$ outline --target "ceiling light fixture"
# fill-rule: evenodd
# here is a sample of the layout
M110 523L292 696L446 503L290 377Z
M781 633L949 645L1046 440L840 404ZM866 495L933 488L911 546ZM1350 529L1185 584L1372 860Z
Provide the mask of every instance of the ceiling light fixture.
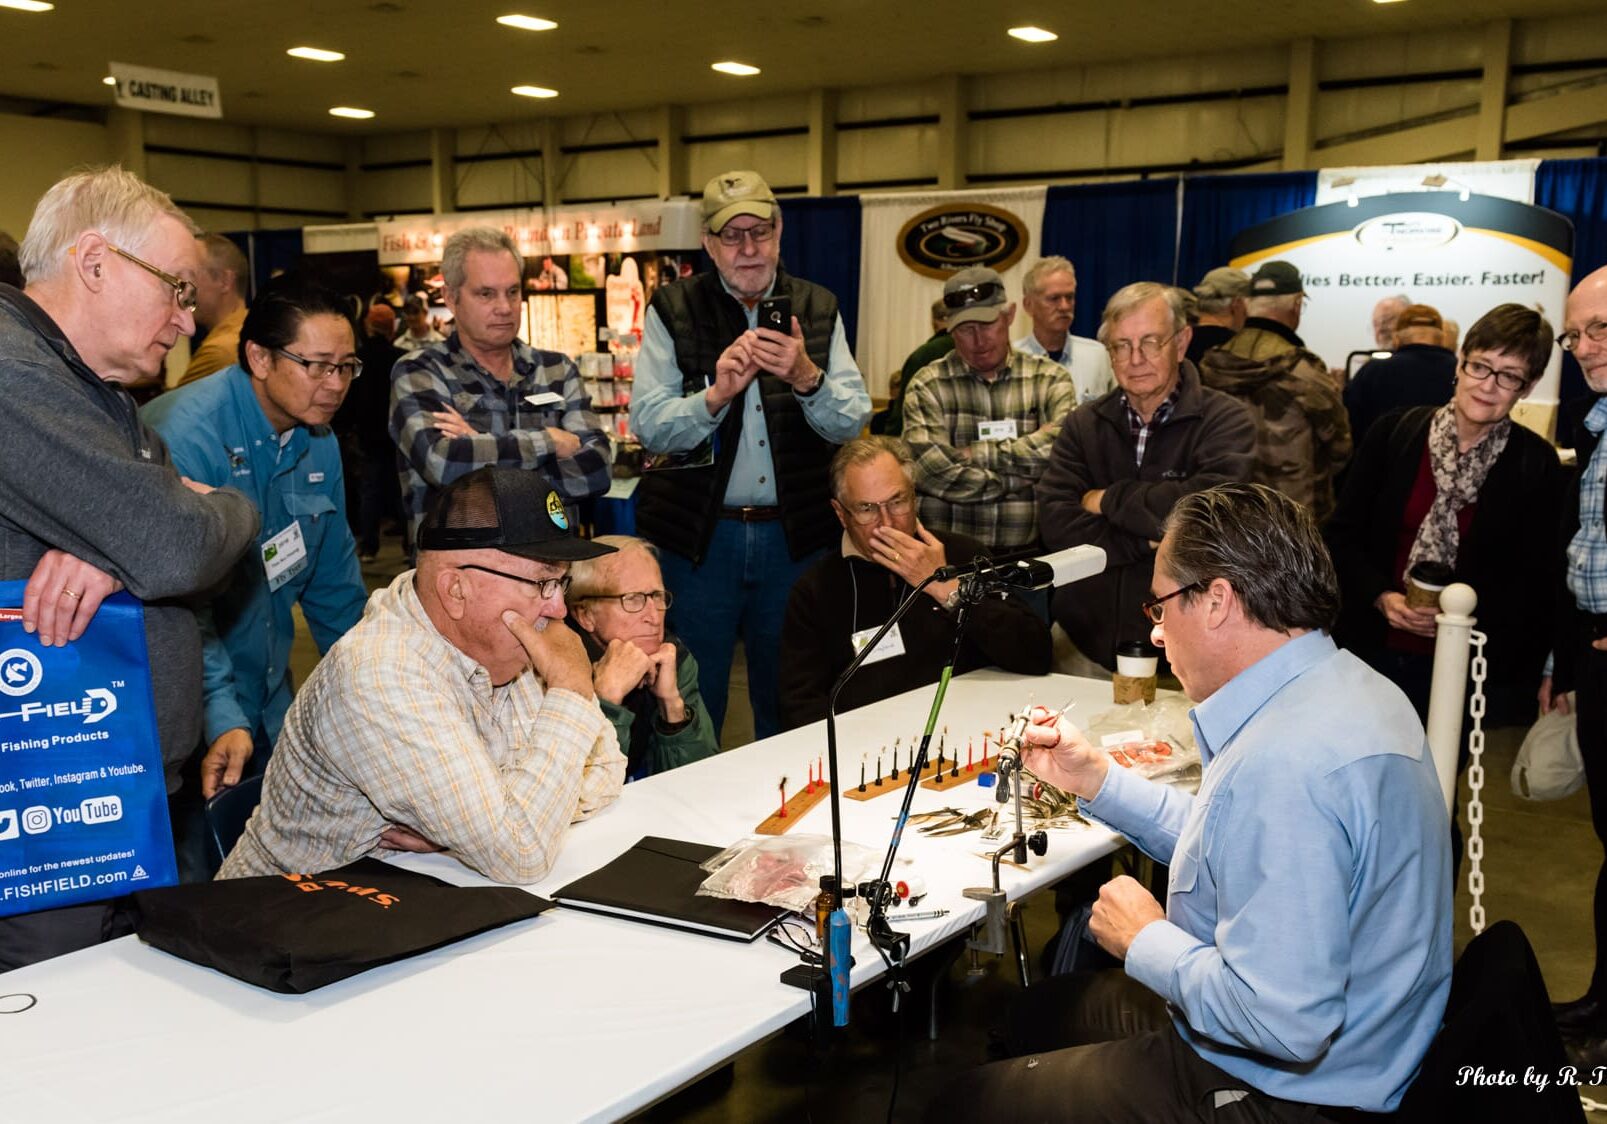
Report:
M496 22L505 26L528 31L545 31L554 29L558 26L556 22L543 18L519 14L511 14L498 17Z
M545 87L526 85L519 85L511 88L512 93L520 96L534 98L552 98L558 96L558 91Z
M115 77L109 75L102 78L102 84L109 86L114 86L118 83Z
M45 2L41 0L0 0L0 7L24 12L35 13L47 12L54 8L54 4Z
M1375 3L1380 4L1388 4L1393 3L1400 2L1400 0L1374 0Z
M1022 41L1030 43L1042 43L1054 41L1059 38L1056 33L1034 26L1029 25L1008 29L1008 35Z
M760 68L744 63L733 61L722 61L711 64L711 69L725 74L744 77L757 75L761 72Z
M368 109L344 106L338 106L332 108L328 111L330 115L343 118L362 120L370 119L375 116L375 112Z
M346 56L341 52L306 46L297 46L289 49L285 52L290 56L312 61L325 62L334 62L343 61Z

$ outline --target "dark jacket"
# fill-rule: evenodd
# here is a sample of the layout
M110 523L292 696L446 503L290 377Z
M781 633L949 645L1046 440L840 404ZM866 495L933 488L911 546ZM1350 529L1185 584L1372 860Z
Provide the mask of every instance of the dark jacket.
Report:
M1202 386L1193 364L1183 360L1180 366L1180 395L1171 416L1149 436L1143 466L1135 464L1135 446L1125 414L1123 392L1119 389L1073 411L1063 424L1038 489L1040 532L1049 551L1087 543L1102 547L1108 555L1104 574L1055 590L1054 615L1078 649L1107 668L1113 668L1118 644L1148 638L1150 627L1139 609L1149 596L1155 550L1149 543L1161 539L1163 522L1179 497L1223 483L1250 479L1256 428L1248 407L1232 397ZM1104 488L1100 516L1085 511L1081 503L1085 492Z
M757 376L776 477L777 500L791 557L799 560L835 540L838 526L829 503L829 464L837 446L821 437L810 425L789 384L765 371ZM642 536L698 564L702 561L723 501L743 426L750 421L738 398L715 433L713 465L645 473L638 490L637 522ZM683 394L694 394L713 384L716 362L723 351L748 329L743 305L725 290L716 271L709 271L658 289L651 302L674 342L676 363L683 376ZM772 291L789 297L811 360L822 370L829 369L830 340L838 317L837 299L827 290L778 270Z
M597 704L615 728L621 752L627 756L627 781L636 780L715 755L720 750L718 737L700 693L697 662L688 648L677 638L666 633L664 643L674 646L676 653L677 687L687 714L684 723L670 728L662 716L657 697L647 688L637 687L616 704L600 697ZM571 614L568 622L580 635L589 657L595 665L607 651L594 635L581 629Z
M780 707L784 729L825 718L832 686L854 657L851 633L885 624L911 587L884 566L859 557L844 557L839 550L819 560L791 591L783 626ZM863 665L838 698L840 712L936 682L954 649L954 616L924 592L899 624L905 654ZM1016 599L986 602L970 609L956 673L991 665L1022 674L1041 675L1050 671L1051 645L1047 626L1037 614ZM951 564L960 564L986 553L980 542L962 535L933 531Z
M1566 583L1566 549L1579 528L1581 479L1598 443L1598 436L1584 426L1585 417L1600 399L1596 394L1565 402L1559 411L1556 429L1559 443L1576 451L1575 468L1568 470L1559 522L1560 532L1553 543L1551 581L1554 630L1551 649L1554 657L1553 695L1575 689L1576 681L1577 648L1581 640L1581 622L1574 598Z
M1529 430L1514 423L1506 447L1489 470L1455 564L1456 580L1470 584L1477 594L1477 628L1488 636L1489 685L1503 689L1505 698L1532 705L1552 636L1553 549L1564 489L1564 474L1553 447ZM1434 406L1392 411L1380 418L1357 454L1325 536L1341 583L1341 612L1335 640L1377 666L1384 653L1389 626L1374 602L1382 592L1403 590L1401 574L1394 573L1405 508L1422 463Z
M1235 336L1235 329L1226 325L1202 324L1194 326L1189 346L1185 354L1186 358L1197 365L1206 351L1225 344Z
M1441 405L1450 400L1454 387L1457 359L1449 349L1427 344L1410 344L1400 348L1387 358L1369 360L1344 387L1343 400L1350 417L1352 436L1358 448L1372 425L1387 412L1408 406Z

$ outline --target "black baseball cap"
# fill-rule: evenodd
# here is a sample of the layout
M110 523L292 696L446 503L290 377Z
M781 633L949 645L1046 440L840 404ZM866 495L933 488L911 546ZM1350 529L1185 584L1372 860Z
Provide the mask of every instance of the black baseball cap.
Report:
M1291 263L1279 260L1265 263L1252 275L1250 285L1250 296L1290 295L1304 292L1302 280L1299 270Z
M580 538L571 525L561 497L539 471L490 466L465 474L436 493L418 530L418 546L421 551L492 549L540 562L569 562L595 558L615 552L615 548Z

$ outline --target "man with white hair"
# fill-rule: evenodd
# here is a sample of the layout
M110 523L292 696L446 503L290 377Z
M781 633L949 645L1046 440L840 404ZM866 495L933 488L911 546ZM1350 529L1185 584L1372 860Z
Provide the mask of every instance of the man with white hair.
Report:
M1397 346L1396 335L1396 323L1401 314L1413 303L1410 297L1402 292L1379 299L1372 312L1371 321L1376 347L1381 350L1392 350Z
M0 491L0 580L29 579L22 606L24 627L47 645L64 645L82 635L106 595L124 588L142 600L156 714L168 793L179 790L181 768L200 743L202 647L198 626L186 599L222 581L258 531L257 511L242 494L180 479L159 436L141 423L126 386L156 378L178 337L192 332L200 258L195 227L169 197L118 167L77 172L54 185L40 200L20 250L27 289L0 286ZM0 920L0 971L119 936L109 904L97 902Z
M402 475L404 505L415 532L433 491L478 468L492 465L540 470L569 507L608 490L613 450L572 360L560 353L535 349L517 337L523 303L523 259L510 236L487 226L457 231L445 241L442 266L446 302L453 315L453 331L447 339L407 355L392 371L390 431L405 463Z
M1074 267L1066 257L1056 255L1042 258L1029 269L1023 279L1022 307L1030 319L1033 331L1013 343L1014 350L1049 358L1069 372L1076 387L1076 401L1079 405L1099 398L1115 386L1115 379L1109 357L1097 340L1071 335L1070 328L1075 315L1076 279Z

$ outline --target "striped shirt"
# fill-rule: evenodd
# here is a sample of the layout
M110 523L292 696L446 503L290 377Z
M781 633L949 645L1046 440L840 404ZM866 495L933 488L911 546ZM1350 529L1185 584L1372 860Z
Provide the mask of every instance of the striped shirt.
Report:
M1132 406L1124 392L1121 400L1128 427L1135 444L1135 464L1142 466L1149 436L1164 425L1171 415L1180 396L1181 386L1180 381L1168 396L1153 412L1147 423Z
M975 537L996 553L1033 545L1038 536L1034 486L1044 470L1062 422L1076 402L1075 385L1066 370L1050 360L1011 349L1009 364L991 383L978 375L954 351L916 372L906 393L903 435L916 456L915 483L920 496L920 517L927 528ZM1006 440L978 440L981 422L1014 420L1018 435Z
M1579 528L1567 547L1567 583L1579 609L1589 613L1607 613L1607 526L1604 521L1607 504L1607 454L1602 447L1606 442L1598 442L1582 473L1579 491L1580 502ZM1596 402L1584 420L1585 427L1599 436L1607 427L1607 396Z
M562 354L534 349L517 338L512 343L514 375L506 385L480 365L462 346L456 330L446 340L403 356L391 373L391 434L401 455L401 474L404 503L415 532L432 491L478 468L493 465L544 471L554 489L571 504L606 492L610 486L612 448L599 416L593 411L575 363ZM474 436L453 438L443 434L430 414L448 406L477 431ZM546 427L566 429L581 441L581 449L572 457L558 457ZM554 393L563 401L541 406L530 405L526 397Z
M571 821L587 818L617 798L626 767L614 729L594 702L567 691L548 692L532 670L497 688L484 668L441 636L427 616L407 571L372 596L362 621L331 648L295 697L266 773L261 802L218 877L327 871L379 851L380 836L391 824L412 828L488 878L515 885L536 882L551 869Z

